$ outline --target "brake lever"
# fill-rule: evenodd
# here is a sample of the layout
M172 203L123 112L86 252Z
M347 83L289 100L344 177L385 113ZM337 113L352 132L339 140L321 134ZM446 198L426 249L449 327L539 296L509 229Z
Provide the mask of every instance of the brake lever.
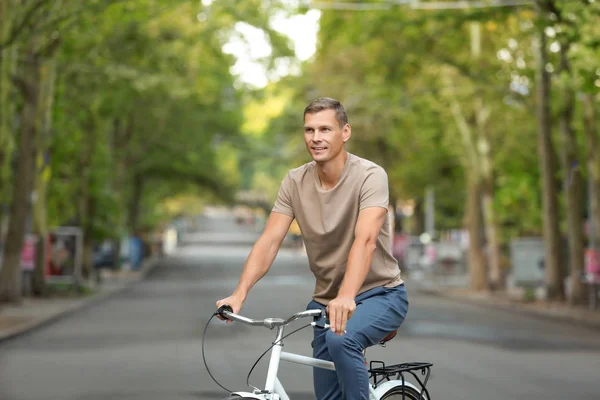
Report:
M233 309L228 305L222 305L215 313L215 315L218 315L225 319L230 319L222 313L225 313L223 312L233 313Z
M323 318L327 318L327 314L326 310L321 310L321 311L320 315L317 315L313 316L313 321L316 322L321 319Z

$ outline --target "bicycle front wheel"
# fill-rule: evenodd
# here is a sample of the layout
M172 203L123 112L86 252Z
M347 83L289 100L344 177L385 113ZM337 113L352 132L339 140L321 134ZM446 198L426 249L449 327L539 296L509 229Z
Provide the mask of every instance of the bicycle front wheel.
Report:
M389 390L382 396L380 400L428 400L426 395L421 396L421 395L415 388L399 384Z

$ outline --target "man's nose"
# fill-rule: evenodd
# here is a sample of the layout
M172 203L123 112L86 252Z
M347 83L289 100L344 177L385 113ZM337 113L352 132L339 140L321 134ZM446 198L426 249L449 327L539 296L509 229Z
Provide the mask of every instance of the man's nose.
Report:
M313 136L312 135L312 139L314 142L318 142L322 140L321 135L319 129L315 130Z

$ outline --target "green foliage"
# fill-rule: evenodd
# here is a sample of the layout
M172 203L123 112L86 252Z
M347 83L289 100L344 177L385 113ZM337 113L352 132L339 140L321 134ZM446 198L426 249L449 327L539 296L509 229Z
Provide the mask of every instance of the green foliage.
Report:
M426 186L435 188L439 229L462 226L469 153L450 110L452 99L458 102L467 121L472 124L475 113L473 98L478 96L491 109L488 124L494 172L495 205L504 238L524 234L539 234L541 227L534 89L534 40L537 23L554 29L549 42L568 45L573 74L553 75L554 85L570 85L585 93L598 93L599 2L544 2L549 6L537 20L531 8L495 8L474 10L428 11L397 7L385 12L322 11L318 50L313 61L302 64L302 76L284 79L262 91L251 91L239 84L229 72L235 57L223 52L223 46L243 23L263 30L273 48L270 55L259 61L271 69L278 57L292 57L289 40L270 27L271 16L296 12L289 2L273 0L221 0L210 3L159 0L121 1L34 0L10 9L15 23L5 28L0 46L21 51L32 43L41 50L56 42L61 43L55 56L58 71L49 150L50 178L47 209L51 226L87 218L81 215L81 196L91 197L94 211L88 222L95 237L115 236L132 227L126 227L130 203L134 200L133 179L143 178L143 195L137 207L142 211L142 225L153 226L171 214L163 204L181 194L231 201L237 188L252 190L272 199L286 170L308 160L301 135L302 109L316 96L338 97L348 110L353 133L348 149L387 168L393 198L397 200L422 199ZM481 23L481 53L474 58L469 22ZM551 50L549 68L557 69L559 55ZM552 100L554 110L560 108L560 97L555 95ZM447 86L443 76L450 76L452 87Z
M469 151L460 135L450 110L451 100L458 101L467 122L475 126L474 98L479 96L490 112L487 127L491 149L495 208L503 242L520 235L541 235L542 220L534 89L536 24L552 27L557 41L565 34L570 43L569 54L575 74L565 77L553 76L554 84L574 85L584 91L597 93L599 84L599 10L597 2L545 2L558 8L558 17L546 13L541 21L530 7L440 11L411 10L406 7L399 7L383 12L323 11L320 22L319 45L314 62L304 66L302 77L278 83L279 88L293 87L295 93L282 115L273 121L268 130L270 138L287 134L289 145L296 149L298 155L287 163L288 168L304 160L302 144L293 132L298 132L302 108L314 97L325 96L337 98L346 106L354 133L347 149L381 164L388 170L393 197L399 200L422 199L426 186L435 188L437 226L441 229L461 227L463 221L465 197L465 173L469 168ZM481 27L480 52L475 56L469 22L478 21ZM550 70L557 70L558 56L550 39ZM553 108L558 109L562 98L554 93L552 100ZM444 83L443 74L448 74L452 83L451 89ZM581 133L581 123L577 122L574 127Z
M49 178L47 201L49 225L82 224L93 239L116 237L137 227L126 225L134 213L140 215L139 226L150 228L173 216L160 204L183 193L218 201L230 202L242 178L238 170L238 149L230 144L242 140L243 94L229 71L236 59L223 51L223 45L234 35L239 24L246 24L263 30L272 47L272 54L260 61L269 68L273 68L275 58L292 56L289 40L269 26L272 14L290 12L286 2L253 0L242 2L230 0L216 1L206 7L200 2L149 0L130 2L117 0L59 1L33 0L11 10L15 23L0 34L0 47L19 50L32 46L39 50L39 54L56 60L58 70L54 103L51 112L53 122L47 149L41 149L49 163L46 170ZM142 181L142 196L138 199L134 182ZM51 55L44 48L57 45L59 50Z

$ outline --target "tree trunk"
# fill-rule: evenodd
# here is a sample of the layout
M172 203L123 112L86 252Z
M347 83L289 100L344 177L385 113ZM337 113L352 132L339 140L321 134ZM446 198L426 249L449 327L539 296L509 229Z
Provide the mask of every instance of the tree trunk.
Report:
M485 231L487 254L487 258L489 265L489 284L491 290L499 290L504 288L504 275L502 271L501 263L500 244L494 208L493 207L493 184L487 180L482 183L482 208Z
M593 228L593 232L591 232L590 243L589 247L593 247L597 250L599 249L600 227L600 141L598 137L597 126L597 116L595 106L594 94L585 94L584 99L584 128L588 146L588 174L590 174L590 203L591 208L590 223Z
M478 291L485 291L489 289L488 283L486 254L483 249L484 243L484 220L494 221L494 214L491 208L492 203L491 196L485 205L489 205L487 214L483 214L482 203L482 197L484 177L491 179L491 163L489 159L489 143L482 147L481 142L485 140L485 125L490 112L483 105L482 101L478 95L474 104L474 115L476 122L475 128L477 132L473 134L473 125L468 122L455 95L449 98L453 117L462 140L464 152L464 167L466 175L467 185L466 212L466 223L469 236L468 265L469 269L470 289ZM473 23L471 34L474 59L479 56L479 23ZM448 74L442 75L448 88L452 88L453 84ZM488 237L488 253L492 254L495 251L489 249L490 242ZM491 224L491 232L495 235L495 225ZM477 138L477 145L474 141L473 135ZM488 171L483 171L486 167Z
M85 138L79 162L81 174L79 193L79 205L78 210L79 216L78 221L83 233L83 245L82 272L84 279L90 279L93 273L92 262L92 256L93 246L92 237L93 215L95 206L95 202L93 198L91 170L92 170L93 158L97 145L97 128L92 110L88 110L89 116L85 125L86 139Z
M123 124L120 118L116 118L113 122L113 127L112 134L108 140L111 163L114 167L115 172L111 180L111 187L118 204L123 205L123 194L122 188L124 179L125 171L124 161L122 156L119 152L120 147L123 146L122 142L127 130L133 128L132 118L128 119L129 124ZM123 235L124 217L124 213L119 213L119 217L115 231L117 234L114 240L113 264L116 269L120 269L121 263L121 240Z
M488 122L490 113L489 108L484 105L481 96L477 95L475 102L475 120L476 120L478 164L476 168L480 171L482 202L483 224L485 228L485 232L487 255L487 260L489 268L489 287L493 290L504 289L504 278L501 267L501 262L500 245L497 220L494 208L494 177L492 165L491 150Z
M131 228L127 225L129 221L129 216L128 214L130 207L126 193L125 188L129 179L128 175L132 168L130 157L127 151L135 130L135 113L129 112L124 120L116 119L114 123L113 136L111 143L112 149L111 153L114 160L115 170L115 174L112 183L113 191L118 202L127 212L119 214L118 230L119 234L118 242L120 248L120 242L123 235L129 234Z
M12 122L15 116L15 102L10 100L14 95L14 88L11 81L11 76L15 75L16 67L16 46L10 46L0 50L0 216L2 212L2 206L10 200L10 191L11 161L14 149L15 141ZM16 6L12 0L5 1L0 1L0 42L2 42L8 37L12 24L12 12Z
M470 288L476 291L484 291L488 290L488 281L485 254L483 250L483 224L481 202L481 186L478 174L473 171L467 171L468 175L466 204L465 208L466 212L466 223L469 236L468 261Z
M94 239L94 219L96 211L96 199L88 188L86 211L87 211L85 223L83 230L84 247L83 260L83 273L85 278L88 279L92 277L94 273L93 259Z
M42 173L36 168L33 187L36 194L35 202L32 204L33 226L33 232L39 240L38 244L43 243L35 249L37 251L44 251L47 249L43 245L48 234L46 202L46 189L47 183L44 179ZM35 269L34 268L32 283L32 290L35 295L43 295L45 292L45 258L43 254L36 258ZM38 146L38 151L41 150ZM36 161L34 165L38 164Z
M415 199L415 204L413 214L413 219L410 230L411 234L417 236L421 235L425 229L425 220L423 206L423 199Z
M43 243L48 234L47 209L47 187L49 179L49 168L46 157L49 145L52 125L52 116L51 112L54 104L56 73L56 62L52 54L50 59L44 62L40 71L40 88L38 116L38 143L37 147L40 154L36 163L35 184L36 200L33 206L34 232ZM33 287L34 294L42 295L45 291L45 262L44 257L39 258L34 272ZM45 250L45 245L40 248Z
M32 291L35 296L44 296L47 290L45 280L46 252L50 250L46 246L46 236L37 234L35 265L35 269L32 276Z
M558 204L557 196L558 192L555 178L557 171L554 155L554 150L551 136L550 91L550 76L546 69L547 58L546 39L543 29L539 32L538 39L539 43L536 73L536 108L538 127L538 148L542 183L543 228L545 248L545 269L547 297L553 300L564 300L563 270L561 266L562 260L562 249L560 238Z
M494 208L494 181L491 154L491 141L489 137L489 130L488 123L491 110L484 103L481 89L477 88L475 92L474 106L475 128L477 141L476 156L471 167L480 173L480 186L482 206L483 221L487 254L486 258L489 271L489 288L493 290L504 288L503 275L501 269L500 247L498 233L498 226L496 222L496 214ZM480 59L481 51L481 22L472 22L470 26L471 32L471 54L479 70L482 70Z
M138 231L139 225L139 221L141 202L143 190L143 178L141 174L136 174L133 178L133 191L128 210L128 228L130 232L134 234Z
M17 81L25 100L22 112L22 130L19 143L17 168L15 176L10 218L5 249L4 265L0 271L0 301L19 302L21 297L21 269L20 264L22 247L24 238L27 217L33 184L36 153L36 122L39 92L39 60L36 55L29 53L26 60L23 77Z
M584 257L584 231L582 202L583 198L583 189L582 166L577 157L577 147L575 134L572 125L575 102L575 93L569 84L562 88L562 105L560 115L560 129L561 137L560 156L563 172L563 189L565 193L566 207L568 250L570 291L569 296L569 302L573 304L582 304L585 300L586 291L581 279L583 273ZM566 42L561 45L559 71L570 74L570 69L567 54L569 46Z

